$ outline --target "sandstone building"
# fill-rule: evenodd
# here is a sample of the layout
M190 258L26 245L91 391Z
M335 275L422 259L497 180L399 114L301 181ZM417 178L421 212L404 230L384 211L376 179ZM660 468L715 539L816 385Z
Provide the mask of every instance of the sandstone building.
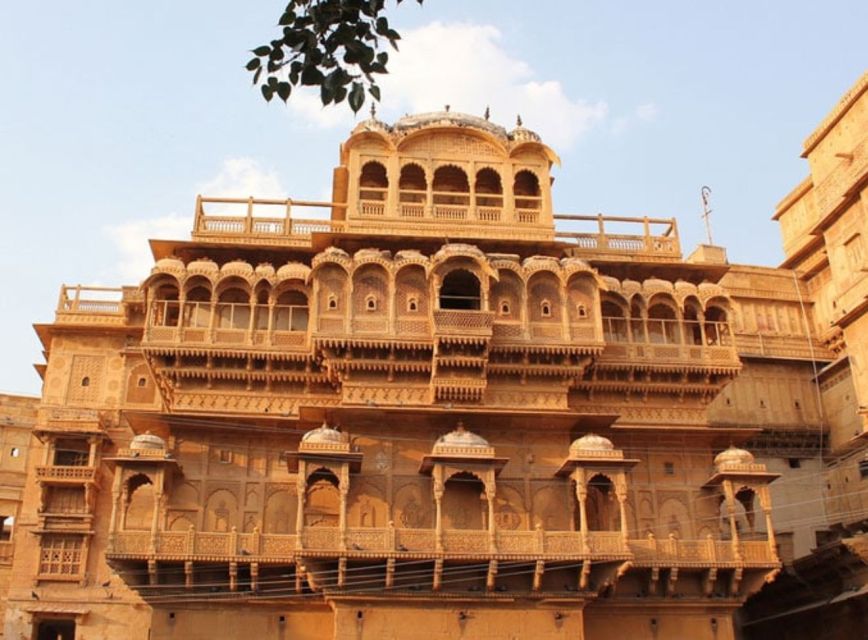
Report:
M559 215L552 210L550 169L559 159L534 132L448 111L359 124L342 146L329 203L198 198L190 241L151 240L156 264L140 285L111 290L63 287L54 323L36 325L46 353L44 385L18 529L4 637L11 638L458 638L735 638L734 612L794 558L808 554L827 527L822 504L836 495L842 515L861 507L855 464L868 400L863 333L864 278L847 276L865 229L863 143L866 115L863 79L826 128L853 133L817 143L817 173L781 206L789 262L780 269L730 265L720 247L702 246L684 259L675 219ZM826 446L836 454L844 480L822 491Z

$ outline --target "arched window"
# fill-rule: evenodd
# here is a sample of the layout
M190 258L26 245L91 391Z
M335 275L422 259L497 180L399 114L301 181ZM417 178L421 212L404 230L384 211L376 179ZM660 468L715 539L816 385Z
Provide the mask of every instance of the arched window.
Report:
M715 306L710 306L706 309L705 318L705 328L706 340L709 345L727 345L731 344L727 314L725 309Z
M552 306L550 300L542 300L540 304L540 313L541 317L546 318L550 318L552 315Z
M372 294L368 294L365 299L365 311L372 312L377 310L377 300L376 296Z
M339 481L333 472L325 469L321 469L312 473L308 480L304 504L304 523L306 527L335 527L339 526L340 505Z
M427 181L425 173L421 166L417 164L408 164L402 167L400 175L399 184L400 198L401 202L425 202L427 187Z
M502 195L503 191L500 175L493 169L485 167L477 172L474 187L474 191L476 195L476 203L477 207L486 208L499 208L503 206L503 199Z
M609 300L604 300L601 304L601 311L603 319L604 339L608 342L626 342L628 339L627 324L623 308L619 305Z
M409 297L407 300L407 311L413 313L418 312L418 302L417 298L413 297Z
M360 177L360 198L364 200L368 200L385 201L388 187L388 179L386 169L381 163L374 161L368 161L363 165Z
M442 209L441 213L447 217L454 217L455 211L450 209L449 206L468 206L470 190L468 179L466 173L456 166L449 165L440 167L434 172L433 187L433 193L434 205L445 205L447 209Z
M664 303L657 303L648 308L648 341L652 343L663 344L677 344L681 342L679 335L680 331L678 325L674 308Z
M250 295L245 291L235 287L225 289L220 294L217 307L218 327L225 329L247 329L250 321Z
M499 301L499 315L506 316L510 315L511 310L509 301L505 299Z
M327 302L327 310L338 310L338 300L336 294L329 294Z
M441 286L439 300L441 309L476 310L481 309L481 289L479 280L471 272L461 269L457 269L446 275Z
M515 206L519 209L541 209L541 195L539 181L538 177L533 172L526 170L522 170L516 173L514 181L513 191L515 198Z
M698 345L702 345L702 330L697 309L694 304L687 302L685 306L683 313L685 337L688 344Z
M279 294L274 310L274 322L273 329L280 331L307 331L309 319L309 309L307 296L302 291L294 290L289 290Z
M151 324L154 326L164 326L173 327L178 325L180 313L179 302L179 292L178 287L172 284L164 284L154 289L154 298L151 304Z
M620 527L620 512L615 500L613 483L610 479L602 475L598 474L591 479L588 485L586 504L588 527L589 531L617 531Z

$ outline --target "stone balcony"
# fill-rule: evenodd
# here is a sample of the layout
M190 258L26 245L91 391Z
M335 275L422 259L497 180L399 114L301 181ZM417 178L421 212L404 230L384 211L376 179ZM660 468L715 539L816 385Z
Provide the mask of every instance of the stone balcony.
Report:
M434 310L434 319L435 331L438 336L460 341L464 339L476 340L481 339L490 339L492 335L492 329L494 321L494 313L489 311L448 309L448 310Z
M641 218L595 215L597 216L557 214L554 217L556 228L555 239L565 244L572 255L593 259L628 261L637 261L648 260L674 262L680 261L682 256L677 227L675 218ZM620 231L624 227L636 227L636 233L614 233L610 230L615 224ZM594 231L586 230L591 226ZM606 228L607 222L611 228Z
M565 531L497 531L494 540L486 530L443 530L443 551L436 551L436 531L432 529L349 528L343 541L338 528L311 528L301 535L251 533L160 532L153 540L149 531L122 531L112 535L107 552L109 559L153 559L169 561L196 560L211 562L239 561L273 563L291 561L299 557L404 558L483 559L563 561L570 560L591 560L595 562L631 561L635 567L665 567L776 568L779 562L768 541L741 541L737 544L713 539L699 540L655 539L629 540L625 546L620 532L587 532L587 550L581 532Z
M141 304L143 300L141 293L137 287L87 287L80 285L62 285L55 314L57 324L93 324L103 326L124 326L127 320L126 307L131 304Z
M97 483L99 471L97 467L88 466L45 465L36 467L36 477L39 482L45 484L74 484L78 485L85 484L93 484Z

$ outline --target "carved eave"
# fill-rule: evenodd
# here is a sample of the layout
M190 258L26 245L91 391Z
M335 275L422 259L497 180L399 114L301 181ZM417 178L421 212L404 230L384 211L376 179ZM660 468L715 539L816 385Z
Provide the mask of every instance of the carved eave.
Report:
M283 453L287 463L289 473L297 473L299 468L298 461L303 460L312 464L320 463L325 464L347 464L351 473L356 473L360 471L363 457L363 453L350 450L349 442L329 444L313 444L301 442L298 451L287 451Z
M757 464L730 464L719 466L709 479L703 484L703 488L713 488L720 485L724 480L730 480L736 483L768 484L779 478L781 474L768 472L764 464Z
M627 471L641 461L638 459L629 459L623 458L623 453L616 450L594 455L583 454L566 458L558 470L555 474L558 477L568 477L576 467L592 468L597 469L619 469Z
M434 468L435 464L445 464L462 465L485 466L493 468L495 475L499 474L508 461L508 458L494 457L493 450L490 452L480 452L476 454L470 452L464 453L457 451L455 453L447 452L434 453L424 456L418 472L430 476Z
M174 471L183 471L177 460L168 451L159 449L153 450L136 450L125 448L118 450L118 455L111 457L103 458L104 461L128 467L134 467L154 465L161 466Z

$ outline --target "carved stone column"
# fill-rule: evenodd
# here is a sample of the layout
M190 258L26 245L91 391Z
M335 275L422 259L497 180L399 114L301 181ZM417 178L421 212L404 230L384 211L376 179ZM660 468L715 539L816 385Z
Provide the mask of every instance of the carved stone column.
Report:
M437 552L442 552L444 548L443 541L442 514L442 500L444 492L444 487L439 478L435 478L434 481L433 493L435 502L435 547Z
M620 526L623 544L626 546L629 538L629 532L627 519L626 504L627 499L626 480L623 474L619 474L616 480L615 486L616 496L619 504Z
M497 543L496 536L495 505L496 490L492 480L491 485L486 485L485 493L488 505L488 521L489 543L490 549L492 553L497 553L496 545Z
M305 464L302 460L299 465L297 480L297 506L296 523L297 549L303 549L304 518L306 491L306 469Z
M576 488L576 495L580 511L580 536L582 543L583 553L590 553L590 548L588 538L588 523L586 506L587 492L587 488L585 484L583 474L575 474Z

